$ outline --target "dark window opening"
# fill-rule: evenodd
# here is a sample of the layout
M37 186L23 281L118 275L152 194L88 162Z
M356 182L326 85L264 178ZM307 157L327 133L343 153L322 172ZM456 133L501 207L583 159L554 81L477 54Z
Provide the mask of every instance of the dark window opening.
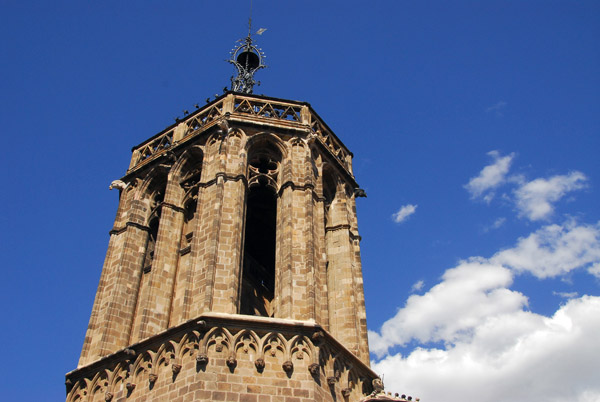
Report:
M263 184L251 188L248 196L246 218L243 264L240 304L240 314L273 317L272 302L274 297L275 281L276 214L277 199L273 191Z
M154 256L155 247L158 233L158 229L159 219L155 218L150 222L149 227L149 233L143 265L143 269L144 273L150 272Z
M195 222L197 203L197 199L191 199L185 204L184 221L181 240L180 245L180 253L183 254L188 253L191 249L191 243L192 241Z

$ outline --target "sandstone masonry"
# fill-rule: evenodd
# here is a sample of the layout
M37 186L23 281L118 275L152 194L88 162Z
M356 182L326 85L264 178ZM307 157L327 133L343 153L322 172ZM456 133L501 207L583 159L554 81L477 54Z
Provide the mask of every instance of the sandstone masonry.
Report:
M134 148L127 175L110 185L120 191L119 205L78 368L67 374L67 401L357 401L372 393L375 374L370 369L355 197L361 194L352 172L352 154L307 103L229 92Z

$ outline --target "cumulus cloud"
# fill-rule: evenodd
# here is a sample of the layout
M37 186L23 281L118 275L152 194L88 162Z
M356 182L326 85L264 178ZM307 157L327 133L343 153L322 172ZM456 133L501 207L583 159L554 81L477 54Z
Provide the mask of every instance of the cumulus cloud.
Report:
M442 282L436 285L424 295L413 295L409 297L404 308L400 309L394 317L384 323L379 334L370 332L370 351L379 357L386 353L390 347L407 344L413 338L422 343L442 341L447 342L454 342L470 336L472 331L490 316L518 310L527 305L527 299L523 294L506 289L513 281L512 273L506 268L488 263L482 259L472 259L463 262L456 267L446 271L442 278Z
M402 206L397 212L392 215L392 219L397 223L400 223L404 221L411 215L415 213L418 206L418 205L407 204L407 205Z
M517 272L529 272L539 278L553 277L564 274L581 267L587 267L591 269L590 273L594 274L594 269L588 266L600 263L600 223L593 225L578 225L572 221L561 225L556 224L545 226L524 238L520 238L515 247L498 252L491 258L491 262L507 267Z
M521 216L524 216L531 220L538 220L546 218L551 215L554 210L553 204L569 192L580 189L585 187L587 178L583 173L575 171L567 175L557 175L547 179L540 178L521 184L515 191L515 202Z
M583 402L600 400L600 382L596 381L600 367L600 338L600 297L584 296L580 298L570 300L550 317L540 315L517 309L485 318L474 330L471 338L459 341L445 348L418 348L406 356L394 354L372 364L372 370L385 375L386 389L410 393L424 400L453 402L472 401L484 402L557 401L569 400Z
M410 296L403 307L377 331L369 331L370 350L381 360L372 362L372 367L377 373L385 375L386 388L391 391L413 394L427 400L463 401L467 400L490 401L572 400L582 402L600 400L600 387L595 374L600 368L600 331L600 297L584 296L578 298L576 294L558 294L568 299L551 317L528 311L528 300L525 295L510 288L516 275L527 271L540 278L562 275L576 269L587 269L591 274L600 275L600 222L594 225L579 224L571 221L561 225L548 225L517 241L514 247L497 252L491 258L473 257L446 271L439 282L424 294ZM389 354L390 348L406 345L416 341L420 346L405 356L400 353Z
M464 186L469 192L472 198L477 198L482 197L486 202L490 202L496 194L492 191L506 181L506 176L509 172L510 166L515 155L512 153L506 156L501 156L498 151L492 151L487 154L493 158L493 163L484 167L480 172L478 176L471 178L468 183Z

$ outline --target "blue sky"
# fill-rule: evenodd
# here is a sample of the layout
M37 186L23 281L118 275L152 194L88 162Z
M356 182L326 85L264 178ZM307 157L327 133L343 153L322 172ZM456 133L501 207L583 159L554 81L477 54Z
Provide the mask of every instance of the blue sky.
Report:
M464 1L290 2L254 0L254 27L268 29L257 41L267 55L268 69L259 72L256 93L309 102L354 154L354 173L369 197L358 202L367 313L374 370L385 376L386 389L434 401L600 400L597 377L600 367L600 211L598 207L600 130L600 3L589 1ZM247 34L248 2L155 1L57 2L4 2L0 16L1 86L0 109L5 153L0 162L4 175L0 204L2 271L0 298L4 319L5 363L0 370L2 400L36 401L64 399L64 373L76 368L117 204L117 193L108 191L108 184L126 173L131 147L163 129L196 103L220 93L234 71L225 61L235 41Z

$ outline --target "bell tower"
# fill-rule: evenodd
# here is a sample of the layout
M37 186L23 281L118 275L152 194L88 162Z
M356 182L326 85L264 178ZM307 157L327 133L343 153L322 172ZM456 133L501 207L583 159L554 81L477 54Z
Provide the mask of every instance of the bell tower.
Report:
M231 60L237 71L231 90L133 148L132 159L124 176L110 185L119 191L119 204L78 367L66 375L67 402L84 401L357 401L371 393L376 375L370 369L355 198L363 195L352 173L352 154L308 103L252 94L255 72L264 67L264 56L249 35L233 50Z

